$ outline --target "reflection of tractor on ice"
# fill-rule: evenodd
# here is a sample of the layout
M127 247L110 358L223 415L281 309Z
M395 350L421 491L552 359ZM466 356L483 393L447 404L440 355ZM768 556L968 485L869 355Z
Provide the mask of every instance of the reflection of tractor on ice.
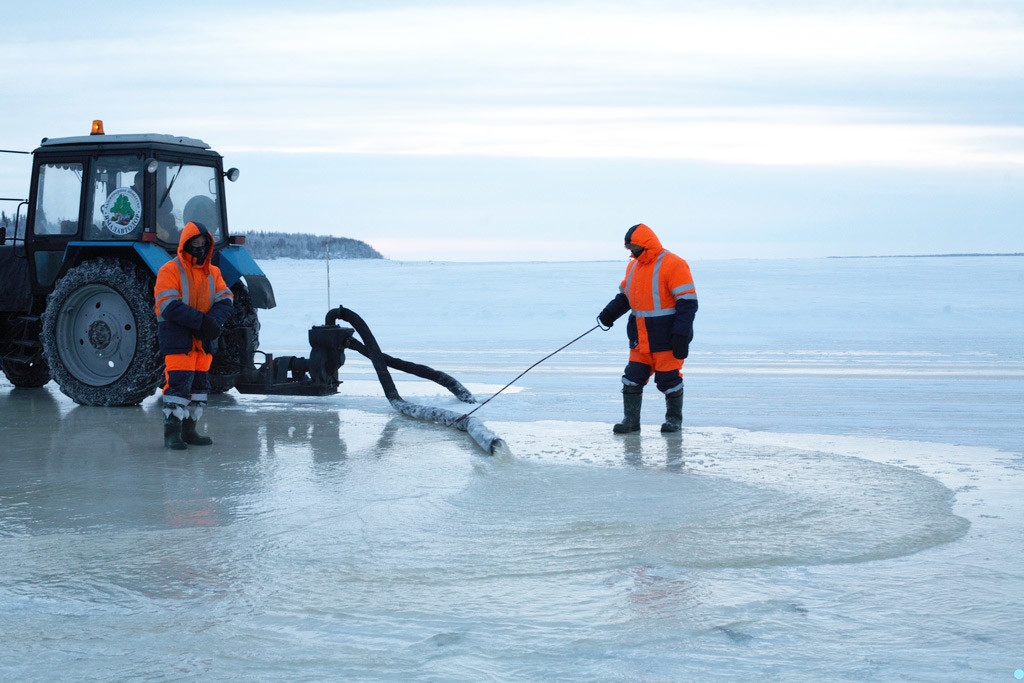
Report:
M182 227L190 221L203 222L215 238L214 259L233 291L235 306L210 373L214 391L226 391L234 385L256 348L259 325L255 309L275 306L274 295L268 279L246 251L243 238L228 236L223 178L237 179L237 169L223 170L222 157L200 140L168 135L102 135L102 123L95 122L90 136L44 139L34 153L29 198L18 201L14 226L0 227L0 366L15 387L40 387L52 378L66 395L84 405L131 405L151 395L163 378L163 358L158 355L153 290L156 270L174 256Z

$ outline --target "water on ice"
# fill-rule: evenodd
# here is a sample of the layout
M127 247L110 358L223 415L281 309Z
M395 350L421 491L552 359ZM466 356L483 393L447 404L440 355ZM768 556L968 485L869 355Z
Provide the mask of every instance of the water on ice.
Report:
M212 398L208 421L215 446L176 453L162 449L157 400L122 409L76 407L54 389L23 391L0 385L0 639L0 678L18 680L172 677L519 679L701 679L709 677L975 679L1009 675L1020 666L1024 581L1019 568L1024 470L1020 444L1022 302L1000 286L1020 279L1022 259L819 261L693 263L702 303L693 355L687 362L685 432L666 438L657 431L664 403L648 388L642 433L616 438L608 429L621 410L617 384L625 353L622 326L589 336L527 377L478 413L509 449L489 458L463 433L393 413L362 358L349 358L340 395L321 399L228 395ZM622 264L459 264L335 263L334 295L366 318L386 352L446 370L484 398L535 360L582 331L615 288ZM282 306L263 316L263 346L272 352L305 353L303 329L322 319L319 263L266 263ZM419 403L455 410L466 407L437 386L399 378L399 391ZM410 305L410 292L432 292L437 306Z

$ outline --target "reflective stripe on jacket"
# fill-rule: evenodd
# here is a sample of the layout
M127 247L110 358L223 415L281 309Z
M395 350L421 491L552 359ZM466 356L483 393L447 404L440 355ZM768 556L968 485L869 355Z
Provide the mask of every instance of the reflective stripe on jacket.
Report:
M697 303L697 297L692 275L686 260L664 249L655 233L647 225L639 224L632 234L631 243L646 247L639 257L631 260L619 290L628 300L631 313L627 327L630 347L645 352L671 351L673 334L692 338L692 325Z
M210 315L222 325L230 315L233 301L233 294L224 281L219 268L210 264L212 253L212 237L205 229L191 222L184 227L180 238L176 257L162 266L158 272L154 294L161 355L188 353L192 350L193 333L201 327L204 313ZM211 241L211 250L203 265L197 266L193 257L184 251L185 244L195 236L206 233Z

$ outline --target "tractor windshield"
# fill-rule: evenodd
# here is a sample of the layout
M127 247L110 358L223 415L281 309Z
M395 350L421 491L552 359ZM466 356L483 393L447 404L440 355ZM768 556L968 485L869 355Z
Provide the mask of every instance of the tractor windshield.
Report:
M186 162L175 162L159 161L156 176L156 225L158 238L164 243L177 245L183 227L189 222L203 223L218 243L223 239L222 215L219 178L216 167L190 164Z

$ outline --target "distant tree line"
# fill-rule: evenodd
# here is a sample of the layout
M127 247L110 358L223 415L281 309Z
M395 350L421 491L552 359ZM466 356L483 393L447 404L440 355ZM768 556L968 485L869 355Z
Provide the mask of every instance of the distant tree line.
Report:
M289 233L269 231L251 231L243 233L246 238L246 247L252 256L257 259L291 258L298 259L323 259L328 245L331 259L384 259L383 255L366 243L355 239L303 233Z

